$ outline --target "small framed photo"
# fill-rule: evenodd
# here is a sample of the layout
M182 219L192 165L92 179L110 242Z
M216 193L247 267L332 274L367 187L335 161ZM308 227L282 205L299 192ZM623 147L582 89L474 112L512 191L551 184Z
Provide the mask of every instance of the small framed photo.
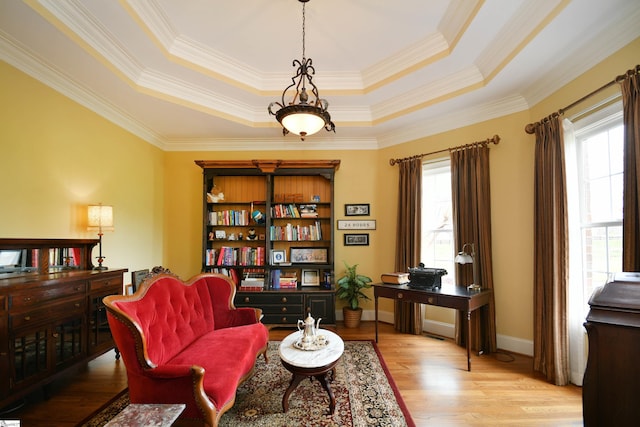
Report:
M307 247L305 248L291 248L290 254L290 258L291 262L296 263L328 263L328 248L324 247L320 248L313 248Z
M226 239L226 231L224 230L215 230L215 238L218 239Z
M133 295L134 293L134 289L132 284L126 284L125 287L125 295Z
M345 216L370 216L370 204L345 204Z
M364 233L362 234L344 234L344 246L369 246L369 233Z
M316 287L320 285L320 279L319 270L302 269L301 273L302 277L301 286L314 286Z
M141 270L133 271L131 274L131 284L132 288L131 289L131 293L135 293L137 290L140 284L146 279L149 274L149 269L143 269Z
M273 265L278 264L285 263L286 261L286 251L284 250L272 250L271 253L272 258L271 260Z

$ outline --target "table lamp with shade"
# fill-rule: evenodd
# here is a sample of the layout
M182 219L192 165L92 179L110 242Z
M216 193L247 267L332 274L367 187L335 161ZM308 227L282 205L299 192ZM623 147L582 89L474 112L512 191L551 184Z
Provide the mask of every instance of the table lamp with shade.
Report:
M99 241L99 247L98 264L93 270L106 270L109 268L103 265L104 257L102 253L102 237L104 231L114 231L113 214L113 207L108 205L104 205L100 204L88 206L88 225L87 229L90 231L98 231Z
M462 248L462 250L458 253L454 259L454 262L462 265L467 264L472 264L473 270L473 283L466 287L470 290L480 290L481 288L478 279L477 273L476 256L474 243L465 243ZM469 253L466 249L470 247L471 251Z

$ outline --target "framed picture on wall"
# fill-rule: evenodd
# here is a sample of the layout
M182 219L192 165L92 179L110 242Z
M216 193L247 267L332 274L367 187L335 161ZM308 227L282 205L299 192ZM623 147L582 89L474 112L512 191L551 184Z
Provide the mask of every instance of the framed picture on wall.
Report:
M345 204L345 216L370 216L370 204Z
M344 246L369 246L369 233L364 233L362 234L344 234Z

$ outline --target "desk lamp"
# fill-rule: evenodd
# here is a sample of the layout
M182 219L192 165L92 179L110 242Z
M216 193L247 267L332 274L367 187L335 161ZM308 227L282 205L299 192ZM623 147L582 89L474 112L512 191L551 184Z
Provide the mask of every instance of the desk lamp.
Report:
M475 247L473 243L465 243L462 248L462 250L455 256L454 262L462 265L471 263L473 268L473 283L466 287L470 290L480 290L481 288L478 281L476 261ZM467 247L471 247L471 252L464 251Z

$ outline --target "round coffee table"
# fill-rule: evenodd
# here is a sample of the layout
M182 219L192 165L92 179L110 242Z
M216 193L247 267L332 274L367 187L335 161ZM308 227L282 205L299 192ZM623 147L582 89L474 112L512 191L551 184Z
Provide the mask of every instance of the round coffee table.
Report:
M283 397L283 411L286 412L289 407L288 399L290 395L304 378L309 377L316 377L328 394L330 399L329 413L333 415L335 408L335 397L330 387L330 381L329 376L335 377L335 367L344 352L344 342L338 335L330 331L321 329L316 332L318 336L324 336L327 341L327 345L321 349L315 350L300 350L293 345L303 336L300 331L295 332L287 336L281 343L279 349L279 353L283 366L294 375Z

